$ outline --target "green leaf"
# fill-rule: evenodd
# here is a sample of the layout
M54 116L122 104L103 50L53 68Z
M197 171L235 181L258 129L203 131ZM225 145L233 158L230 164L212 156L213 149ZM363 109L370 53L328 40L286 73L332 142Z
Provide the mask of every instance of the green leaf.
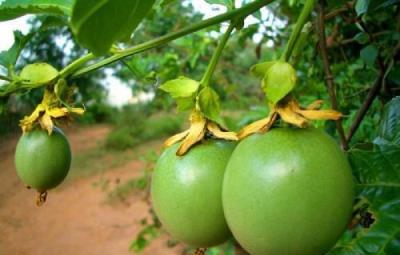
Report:
M400 144L400 96L393 99L386 105L378 131L378 137L373 142L378 145L391 143L394 144Z
M366 44L369 40L369 38L367 34L368 33L362 32L359 33L354 36L354 39L360 44Z
M201 111L207 118L216 122L219 122L219 117L220 107L219 96L211 87L207 86L202 89L199 94L199 104Z
M270 67L276 63L278 61L267 61L269 62L265 62L254 65L250 68L250 72L254 75L260 78L263 78L266 74Z
M217 4L225 6L229 9L233 9L234 8L234 4L233 0L205 0L207 3L212 4Z
M279 62L274 63L271 67L269 67L267 72L262 82L262 87L266 95L267 100L274 104L275 104L293 90L295 86L297 78L295 69L289 64L285 62Z
M0 3L0 21L10 20L28 14L41 14L70 15L72 7L74 0L6 0Z
M77 0L73 8L71 22L72 28L78 40L81 44L89 49L94 53L98 55L107 54L114 42L128 38L153 6L155 0L142 1L138 0L124 1L126 0Z
M360 51L360 58L369 66L374 66L375 61L378 55L378 51L376 47L373 45L369 45L365 47Z
M193 80L182 76L177 79L171 80L170 80L161 85L159 88L160 89L168 93L174 98L181 98L190 97L194 95L197 91L200 85L198 81Z
M184 111L193 109L195 105L195 98L193 95L192 97L176 98L175 98L177 105L177 110L180 111Z
M384 1L377 6L374 10L378 10L382 8L386 8L392 5L396 4L400 2L400 0L386 0L388 1Z
M385 111L379 127L379 135L374 141L374 146L373 150L369 150L352 149L349 156L356 182L357 197L363 204L368 212L372 214L373 223L370 227L357 226L351 230L348 230L337 245L329 254L332 255L358 255L362 254L369 255L392 255L397 254L400 250L400 156L400 142L399 137L400 123L399 118L400 102L400 98L395 98L385 107Z
M355 10L358 16L359 16L367 12L368 11L369 3L370 5L370 0L357 0L356 4L355 5Z
M24 36L20 31L14 31L14 43L11 47L11 48L6 51L4 51L0 52L0 64L8 69L12 66L14 66L22 49L32 36L33 34L31 33Z

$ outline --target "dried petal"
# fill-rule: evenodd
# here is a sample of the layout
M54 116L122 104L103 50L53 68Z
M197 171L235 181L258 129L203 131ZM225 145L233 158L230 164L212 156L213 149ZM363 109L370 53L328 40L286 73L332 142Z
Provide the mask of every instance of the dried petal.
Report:
M49 109L45 112L49 115L54 118L59 118L65 116L66 116L66 115L68 111L66 108L51 108L53 109Z
M277 113L273 111L268 117L254 122L242 128L238 134L238 136L240 140L254 133L265 132L272 126L275 121L277 117Z
M324 102L322 101L324 100L317 100L313 102L306 107L307 110L317 110L321 108Z
M334 110L299 110L297 112L306 118L312 120L337 120L341 118L342 116L343 115L339 112Z
M50 135L52 133L54 125L51 119L51 116L46 112L39 120L39 122L42 128L47 130L48 134Z
M70 107L69 112L70 112L81 115L85 112L85 109L81 108L73 108L75 107L71 108Z
M296 112L297 108L299 110L297 103L293 102L295 101L291 101L282 107L279 107L276 109L283 121L297 126L303 128L307 126L307 120Z
M168 147L182 140L188 135L189 131L190 130L186 130L182 132L177 134L170 137L165 141L163 145L164 147Z
M45 107L43 104L39 104L32 113L31 115L27 116L26 116L21 120L20 121L20 125L24 133L30 130L35 122L39 117L42 112L45 111Z
M176 155L181 156L185 154L194 144L198 142L204 137L206 129L206 125L207 121L204 117L202 117L201 113L194 111L196 112L193 112L190 119L191 121L191 126L190 126L188 135L185 138L176 153Z
M224 131L215 123L211 121L209 121L207 125L207 128L215 137L227 140L238 140L237 134L234 132Z

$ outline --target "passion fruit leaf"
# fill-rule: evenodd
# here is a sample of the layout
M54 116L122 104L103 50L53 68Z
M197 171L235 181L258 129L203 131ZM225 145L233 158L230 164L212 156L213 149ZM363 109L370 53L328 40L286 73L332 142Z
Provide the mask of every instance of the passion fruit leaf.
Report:
M192 97L197 91L199 87L199 82L183 76L173 80L170 80L161 85L159 88L160 89L168 93L174 98L183 98Z
M34 34L30 33L24 36L20 31L14 31L14 43L8 50L0 52L0 65L1 65L8 69L12 66L14 66L17 60L22 49L32 36Z
M379 128L378 133L378 137L374 141L375 144L388 144L386 143L400 144L400 97L396 97L389 102L385 107L385 109Z
M216 122L219 122L220 120L219 116L220 108L219 95L211 87L207 86L202 89L199 94L199 101L200 108L202 112L207 118Z
M74 0L6 0L0 3L0 21L10 20L28 14L45 14L66 15L70 15L72 7Z
M378 49L373 45L368 45L360 51L360 57L368 66L373 67L373 66L378 55Z
M352 149L350 152L350 159L353 169L353 173L357 182L356 186L359 200L366 201L368 212L372 213L372 225L366 228L361 226L357 226L353 230L348 230L337 245L329 254L340 255L373 254L388 255L397 254L400 249L400 156L400 143L398 136L400 129L400 123L398 116L400 109L400 102L399 98L395 98L385 107L385 111L379 127L379 135L374 141L374 146L373 150L369 150Z
M279 61L273 64L268 70L262 82L262 87L266 95L267 100L274 104L275 104L293 90L296 83L297 78L295 69L288 63Z
M28 82L34 84L43 84L49 82L58 76L58 72L55 68L50 65L46 63L33 63L35 64L30 64L25 66L21 71L19 76L23 81Z
M195 105L195 98L193 97L186 97L184 98L175 98L177 105L177 110L180 111L192 110Z
M123 0L76 0L73 8L71 22L72 28L79 42L97 55L103 55L107 53L114 42L128 38L153 6L155 0L142 1L138 0L127 1Z
M269 62L265 62L254 65L250 68L250 72L254 75L260 78L264 78L266 74L270 67L276 63L276 61L267 61Z
M355 10L358 16L359 16L367 12L368 11L369 3L370 5L370 0L357 0L355 6Z

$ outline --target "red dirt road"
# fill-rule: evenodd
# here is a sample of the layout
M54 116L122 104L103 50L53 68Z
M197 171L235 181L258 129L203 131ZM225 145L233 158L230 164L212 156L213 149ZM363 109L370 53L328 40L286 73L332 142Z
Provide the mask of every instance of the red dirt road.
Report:
M105 202L106 193L97 188L93 187L93 183L103 178L122 181L142 175L143 163L138 160L132 160L110 171L84 178L79 178L68 181L56 189L49 192L48 201L40 208L35 206L33 190L27 190L17 178L14 166L13 157L16 139L6 139L0 138L0 255L81 255L115 255L134 254L128 250L130 243L141 229L140 220L147 215L148 207L141 194L132 195L127 203L115 203L111 205ZM74 153L85 151L95 148L109 130L107 126L96 126L88 128L77 128L67 133ZM178 245L174 248L166 248L167 236L161 236L145 249L142 254L149 255L160 255L181 254L183 247Z

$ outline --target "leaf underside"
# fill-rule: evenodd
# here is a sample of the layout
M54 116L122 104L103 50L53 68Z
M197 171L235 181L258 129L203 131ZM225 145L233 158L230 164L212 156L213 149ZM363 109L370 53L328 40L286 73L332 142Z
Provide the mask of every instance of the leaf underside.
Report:
M73 8L71 22L73 30L79 42L97 55L102 55L107 54L113 43L114 43L120 40L128 39L134 30L139 24L154 4L155 0L142 1L138 0L124 1L126 0L77 0Z

